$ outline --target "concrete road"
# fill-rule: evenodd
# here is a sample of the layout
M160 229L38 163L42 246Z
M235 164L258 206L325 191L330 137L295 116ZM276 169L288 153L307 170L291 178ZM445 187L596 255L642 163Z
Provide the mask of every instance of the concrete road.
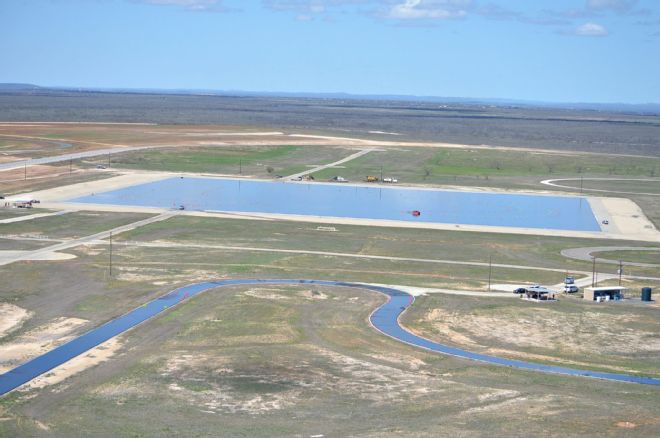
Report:
M351 155L335 162L315 167L306 171L287 176L282 178L289 181L303 176L329 168L342 164L367 154L368 153L374 151L374 149L370 148L369 149L365 149Z
M565 249L561 251L561 254L566 257L591 262L593 258L592 253L618 251L660 251L660 247L644 247L622 246L607 246L603 247L589 247ZM624 266L649 267L660 267L660 264L642 263L623 261L620 263ZM604 258L597 258L597 263L602 263L619 265L619 260L608 259Z
M141 147L119 147L102 149L54 156L41 158L23 160L10 162L0 163L0 171L12 170L37 165L46 164L92 157L140 150L153 148L157 146L145 146Z

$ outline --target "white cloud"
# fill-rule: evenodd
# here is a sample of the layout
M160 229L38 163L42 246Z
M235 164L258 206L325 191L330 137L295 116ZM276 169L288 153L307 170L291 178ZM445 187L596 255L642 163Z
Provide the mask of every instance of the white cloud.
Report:
M264 6L271 9L281 11L293 11L318 14L325 13L330 8L345 6L364 4L370 3L370 0L261 0Z
M437 20L442 19L461 18L467 16L467 9L471 4L472 0L404 0L403 2L392 6L387 15L390 18L402 20L427 19Z
M575 30L574 34L579 36L600 37L608 35L608 30L604 26L594 23L585 23L585 24L578 26Z
M609 10L620 12L626 12L632 10L636 4L638 0L586 0L586 7L587 9L596 11Z
M178 6L186 9L193 10L202 11L223 9L221 0L141 0L145 3L157 5L161 5Z

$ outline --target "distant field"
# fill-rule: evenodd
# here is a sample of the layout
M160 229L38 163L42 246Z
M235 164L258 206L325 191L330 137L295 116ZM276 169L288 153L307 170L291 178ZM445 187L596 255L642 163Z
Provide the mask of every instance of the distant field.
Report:
M654 175L660 173L660 158L622 157L602 155L591 155L551 154L534 152L470 149L430 148L407 148L371 153L346 163L343 169L329 169L314 174L319 180L327 179L337 174L356 181L364 180L368 174L380 177L381 169L384 177L396 177L403 183L428 184L454 184L477 183L483 186L510 187L512 177L534 177L538 179L559 178L563 175L580 177L608 175L637 177ZM574 181L567 185L576 185Z
M533 108L453 103L302 98L171 95L116 93L92 93L43 90L40 94L0 93L0 121L52 121L149 122L184 125L218 124L247 126L281 130L292 130L331 135L362 137L390 140L435 141L462 144L504 146L648 155L659 156L660 116L608 112L542 108ZM372 133L375 131L399 134L395 135ZM153 129L140 127L145 131Z
M65 214L6 224L0 224L0 233L16 235L44 235L50 238L76 238L93 234L147 218L150 215L133 213L115 213L84 211L78 211ZM41 211L33 209L36 214Z
M10 208L6 208L2 207L0 210L0 220L5 219L17 218L19 217L26 216L38 213L47 213L52 211L45 209L40 209L37 211L28 209ZM3 200L0 200L0 205L4 205Z
M23 179L24 170L16 170L0 172L0 183L3 191L3 195L13 195L79 183L108 178L115 175L109 172L87 171L81 171L77 170L72 173L68 173L68 163L59 165L37 166L39 170L35 170L35 167L28 167L27 180Z
M114 168L121 168L180 172L191 172L252 175L260 177L274 177L278 175L284 176L300 172L309 169L308 165L319 165L338 160L353 153L350 149L324 146L245 146L219 145L214 147L174 148L125 153L112 156L110 165ZM104 158L86 160L91 163L108 163Z
M280 221L254 221L227 219L187 217L176 217L167 221L151 224L118 236L116 241L161 241L182 244L200 244L339 252L374 255L467 261L487 263L490 254L493 263L550 267L558 269L591 271L591 263L565 258L559 253L564 248L600 245L617 245L617 241L501 234L497 233L478 233L381 227L373 228L343 225L334 226L337 231L318 231L318 224ZM479 281L483 288L487 275L487 267L477 268ZM453 267L444 268L432 265L425 268L450 275ZM558 272L548 278L549 282L559 283L563 278ZM640 268L634 268L629 274L656 273ZM345 265L356 265L358 260L345 260ZM537 273L527 274L528 281L533 282ZM617 267L603 267L613 273ZM493 275L504 278L499 271L495 270ZM639 245L650 245L640 241Z

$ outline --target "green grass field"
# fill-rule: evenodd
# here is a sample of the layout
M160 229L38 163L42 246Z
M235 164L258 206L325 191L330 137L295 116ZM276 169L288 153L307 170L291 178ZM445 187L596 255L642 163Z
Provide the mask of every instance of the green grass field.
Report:
M280 221L251 221L247 220L188 217L176 217L167 221L155 223L117 236L118 241L140 241L147 242L157 240L181 244L201 244L282 249L293 249L426 259L465 261L487 263L490 255L493 263L538 266L568 271L576 270L591 271L591 263L561 257L560 251L565 248L578 247L618 245L628 245L632 243L607 240L582 239L491 233L476 233L468 232L340 225L334 226L337 231L320 231L317 224ZM640 268L631 268L630 275L657 275L657 271ZM615 273L617 267L603 266L604 272ZM554 273L555 283L559 283L563 278L562 273ZM645 242L636 242L635 245L652 246ZM352 258L346 263L354 263ZM432 265L427 269L437 269Z
M434 184L463 183L476 180L483 184L507 187L506 181L513 177L524 177L547 178L566 176L618 176L645 177L657 175L660 171L660 159L647 157L634 157L588 154L574 154L476 149L431 148L410 147L405 149L387 150L382 152L373 152L346 163L346 169L325 170L314 175L318 179L327 179L338 173L352 180L362 180L368 175L380 176L381 165L383 170L383 175L396 177L403 183L419 183Z
M217 146L201 146L193 148L184 147L133 152L113 155L110 164L112 168L123 168L161 171L214 173L272 178L277 175L285 176L306 170L313 165L319 165L338 160L352 153L350 149L336 147L298 146L283 145L279 146L245 146L219 145ZM107 165L107 159L98 159L87 160L91 164L101 163Z
M625 262L643 263L660 264L660 251L607 251L603 252L599 252L593 253L596 257L614 260L621 260Z
M86 211L77 211L55 216L51 216L7 224L0 224L0 233L15 235L44 235L51 238L76 238L94 234L147 218L149 214L127 213L114 213ZM42 210L32 209L33 213L38 213Z

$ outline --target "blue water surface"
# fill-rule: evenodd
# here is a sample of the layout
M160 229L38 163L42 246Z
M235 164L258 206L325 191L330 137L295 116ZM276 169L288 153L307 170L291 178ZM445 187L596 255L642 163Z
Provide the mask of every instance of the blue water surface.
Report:
M370 187L342 184L296 183L210 178L176 177L133 186L117 190L76 198L72 202L172 208L182 205L188 210L288 214L455 224L497 226L582 231L601 231L586 198L576 197L434 190L393 187ZM413 216L414 211L420 212L420 216Z

